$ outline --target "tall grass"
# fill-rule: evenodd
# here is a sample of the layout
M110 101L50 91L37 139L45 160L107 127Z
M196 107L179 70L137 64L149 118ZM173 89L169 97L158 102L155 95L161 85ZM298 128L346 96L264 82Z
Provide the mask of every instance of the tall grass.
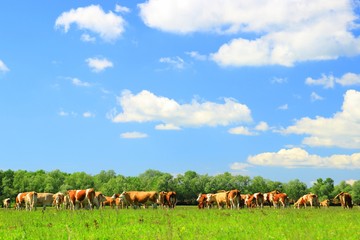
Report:
M194 207L185 207L177 206L175 210L153 209L124 209L118 210L110 209L87 211L89 210L68 211L70 210L59 211L50 208L45 211L40 210L31 212L10 210L0 210L0 239L118 239L244 239L352 239L356 240L360 239L360 210L357 208L350 210L333 207L326 209L252 209L230 210L207 209L199 210Z

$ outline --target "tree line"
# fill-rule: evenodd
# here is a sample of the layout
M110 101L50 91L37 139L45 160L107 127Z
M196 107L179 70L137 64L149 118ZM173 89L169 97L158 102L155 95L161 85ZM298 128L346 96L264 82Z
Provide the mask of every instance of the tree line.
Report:
M59 170L55 170L47 172L43 170L32 171L20 170L12 171L14 170L0 170L0 200L10 197L13 201L18 193L27 191L48 192L54 193L59 192L65 192L70 189L80 189L93 188L97 191L101 191L104 195L108 196L125 191L133 190L146 191L176 191L179 204L196 204L196 198L199 193L212 193L223 190L239 189L242 194L260 192L269 192L276 189L287 194L290 199L296 200L300 197L310 192L317 194L320 200L328 199L332 199L341 191L348 192L352 195L354 203L360 204L360 179L351 185L343 181L335 186L333 179L329 178L324 179L320 178L309 188L305 183L295 179L285 183L266 179L260 176L253 177L238 175L233 175L228 172L214 176L198 174L194 171L188 171L183 174L179 174L176 176L156 170L150 169L137 176L125 176L120 174L116 174L114 170L102 170L97 174L93 175L83 172L66 173Z

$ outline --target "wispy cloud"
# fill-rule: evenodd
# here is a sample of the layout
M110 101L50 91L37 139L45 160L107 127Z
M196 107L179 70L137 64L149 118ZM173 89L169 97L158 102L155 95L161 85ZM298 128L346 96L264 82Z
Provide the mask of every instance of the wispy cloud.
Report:
M0 61L0 72L5 72L3 73L10 71L10 70L1 59Z
M138 132L124 132L126 133L122 133L121 136L120 134L121 138L130 139L147 138L148 136L148 135L144 133Z
M183 69L185 65L185 61L181 58L177 56L178 57L169 58L171 57L164 57L159 59L159 60L160 63L164 63L169 64L172 68L179 69Z
M91 84L87 82L81 81L80 79L76 78L70 78L71 81L73 85L80 87L91 87Z
M334 88L336 83L341 85L342 86L351 86L360 85L360 74L352 73L350 72L345 74L340 77L336 77L331 74L328 75L322 74L321 78L315 79L310 77L306 78L305 83L305 84L309 85L322 86L325 88Z
M323 97L319 96L317 93L313 92L312 92L310 96L311 100L312 101L316 101L323 100Z
M288 110L288 104L285 104L280 106L279 105L278 110Z

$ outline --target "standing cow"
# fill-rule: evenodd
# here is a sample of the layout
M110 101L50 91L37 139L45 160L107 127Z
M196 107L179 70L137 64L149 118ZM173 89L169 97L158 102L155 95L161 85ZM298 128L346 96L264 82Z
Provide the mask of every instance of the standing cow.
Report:
M10 202L11 202L10 198L7 198L3 200L3 206L5 209L9 209L10 207Z
M198 203L198 208L201 209L205 209L203 208L207 207L207 194L199 193L199 194L196 200Z
M24 199L25 203L25 206L26 210L33 211L31 210L36 210L37 198L37 192L31 191L33 192L28 192L25 197Z
M55 206L57 210L60 210L62 205L64 204L65 195L61 192L59 192L53 195L53 206Z
M52 193L37 193L37 206L39 206L43 208L44 211L46 208L46 206L52 206L53 204L53 198L54 194Z
M90 188L89 189L83 190L68 190L68 193L70 201L70 209L74 210L78 208L80 208L80 206L84 206L85 203L87 203L89 207L89 209L93 209L95 194L95 193L94 189Z
M29 192L21 192L20 194L19 192L15 199L15 208L18 210L24 209L25 207L25 198L28 193Z
M134 207L134 208L139 207L142 205L147 206L145 205L149 203L152 204L153 208L157 208L158 196L158 192L154 191L125 191L118 197L125 203L130 205Z
M239 209L240 207L240 191L236 189L232 190L231 190L228 195L228 202L229 206L227 207L230 207L232 209Z
M219 209L225 208L223 207L229 205L228 201L228 197L229 191L225 191L227 192L220 192L213 194L207 194L207 200L208 206L212 204L212 203L216 203Z
M352 198L350 194L346 192L341 192L333 198L335 199L333 200L339 199L342 207L345 208L350 208L350 210L353 206Z

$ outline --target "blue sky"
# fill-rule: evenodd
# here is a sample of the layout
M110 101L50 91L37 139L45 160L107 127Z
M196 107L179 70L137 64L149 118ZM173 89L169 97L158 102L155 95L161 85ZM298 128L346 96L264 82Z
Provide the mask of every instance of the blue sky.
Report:
M50 170L59 169L66 172L84 171L93 175L110 168L120 175L135 176L150 168L178 175L188 170L211 175L228 172L286 182L297 178L309 184L318 178L332 177L337 183L343 180L358 180L360 173L360 1L341 0L265 1L213 0L150 0L146 1L60 1L46 5L39 1L9 2L1 4L0 11L0 163L0 169Z

